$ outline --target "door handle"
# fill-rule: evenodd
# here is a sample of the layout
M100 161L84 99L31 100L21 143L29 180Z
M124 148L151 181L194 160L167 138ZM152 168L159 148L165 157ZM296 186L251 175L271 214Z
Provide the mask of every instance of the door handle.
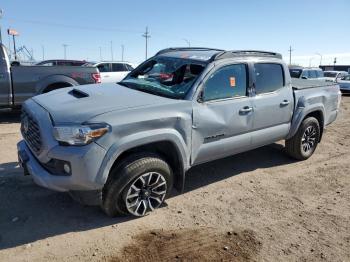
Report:
M286 100L283 100L280 104L281 106L285 106L290 104L290 101Z
M242 114L245 114L250 112L254 109L252 107L246 106L242 108L238 111Z
M104 77L109 77L109 75L105 75Z

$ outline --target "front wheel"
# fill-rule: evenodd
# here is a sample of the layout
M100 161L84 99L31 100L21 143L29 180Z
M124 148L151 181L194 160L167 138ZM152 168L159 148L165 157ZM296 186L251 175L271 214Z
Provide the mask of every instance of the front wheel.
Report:
M128 214L139 217L144 216L162 205L165 199L171 192L173 181L173 175L170 167L163 159L156 155L150 154L148 155L137 155L129 158L111 173L111 178L107 183L104 190L102 208L105 212L107 214L112 217L121 214Z
M309 117L304 119L297 132L294 136L286 141L285 146L287 154L294 158L298 160L305 160L309 158L314 152L319 142L320 136L320 128L319 123L317 119L313 117Z

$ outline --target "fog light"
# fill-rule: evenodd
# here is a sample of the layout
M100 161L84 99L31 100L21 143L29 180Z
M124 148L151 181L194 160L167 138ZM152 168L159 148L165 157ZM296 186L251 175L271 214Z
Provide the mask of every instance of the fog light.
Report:
M68 165L70 164L65 163L63 166L63 168L65 172L65 173L70 174L71 170L70 166Z

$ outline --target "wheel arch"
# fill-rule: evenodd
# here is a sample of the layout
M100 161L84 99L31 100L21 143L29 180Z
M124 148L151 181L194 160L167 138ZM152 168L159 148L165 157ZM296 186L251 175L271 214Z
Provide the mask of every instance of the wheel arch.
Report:
M318 105L316 106L310 107L307 111L303 108L297 108L297 110L294 115L292 120L291 127L290 131L287 137L287 139L288 139L294 136L298 130L301 124L306 118L310 117L314 117L318 120L320 127L320 142L322 137L325 123L325 110L323 106L324 105Z
M185 173L188 168L188 156L186 148L183 141L182 142L177 139L171 138L159 137L159 139L146 139L142 142L132 142L124 144L114 144L107 152L101 167L104 167L100 171L97 177L98 183L105 184L110 175L112 170L124 160L132 155L140 153L151 153L159 155L162 158L168 163L173 171L174 177L174 187L180 192L184 191Z
M69 77L62 75L51 75L37 82L36 87L36 95L44 93L47 88L53 85L60 84L65 85L62 87L74 86L79 85L79 83L73 79Z

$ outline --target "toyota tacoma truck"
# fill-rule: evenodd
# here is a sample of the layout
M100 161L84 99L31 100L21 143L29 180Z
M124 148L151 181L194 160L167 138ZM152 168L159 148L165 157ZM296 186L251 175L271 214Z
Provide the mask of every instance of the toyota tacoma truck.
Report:
M202 48L171 48L160 51L128 74L119 84L104 84L102 89L92 86L66 88L31 98L24 103L21 124L22 141L18 143L18 157L26 175L30 173L37 184L53 190L67 192L82 203L101 206L107 215L129 214L141 217L161 206L174 187L181 192L184 187L186 172L193 166L270 144L285 139L285 152L297 160L306 160L313 154L322 137L325 127L337 118L341 97L338 84L298 79L292 81L288 69L279 53L259 51L230 51Z
M91 67L63 66L19 66L21 65L11 66L5 46L0 43L0 108L13 108L20 107L25 100L36 95L49 92L56 89L73 86L86 84L99 83L101 81L99 72L97 68Z

